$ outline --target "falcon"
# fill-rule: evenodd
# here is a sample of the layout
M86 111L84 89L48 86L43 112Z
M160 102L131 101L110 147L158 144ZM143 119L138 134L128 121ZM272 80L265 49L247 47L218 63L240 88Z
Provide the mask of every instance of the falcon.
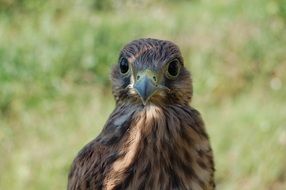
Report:
M191 75L184 65L183 58L177 45L169 41L148 38L135 40L129 43L121 50L117 64L113 68L111 73L112 87L112 92L116 102L116 106L102 130L100 134L80 151L74 160L68 178L68 190L119 190L123 189L132 190L169 190L173 189L180 190L210 190L215 189L214 176L214 164L213 155L208 136L202 119L199 112L189 104L192 98L193 91Z

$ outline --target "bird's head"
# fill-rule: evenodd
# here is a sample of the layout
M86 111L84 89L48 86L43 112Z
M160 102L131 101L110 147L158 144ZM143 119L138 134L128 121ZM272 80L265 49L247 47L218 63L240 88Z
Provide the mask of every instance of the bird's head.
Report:
M178 46L169 41L153 39L138 39L140 40L135 40L127 44L121 51L118 62L113 69L111 75L113 87L113 94L115 97L117 104L126 102L130 102L145 105L150 103L157 104L188 104L192 96L192 85L191 76L184 66L182 57Z

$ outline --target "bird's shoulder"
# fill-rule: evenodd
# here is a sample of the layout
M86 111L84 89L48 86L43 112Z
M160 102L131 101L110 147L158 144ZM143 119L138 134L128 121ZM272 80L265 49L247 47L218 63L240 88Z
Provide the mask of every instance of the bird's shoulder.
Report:
M87 177L98 176L97 173L103 172L102 169L102 163L101 163L108 150L106 146L98 141L98 137L83 147L77 155L72 164L68 178L69 182L68 185L68 189L77 189L82 186L85 181L87 181ZM99 181L101 180L99 179L93 179Z
M100 162L106 162L106 156L112 160L114 156L112 152L115 144L119 143L121 138L128 128L130 124L132 115L133 115L133 111L129 111L120 107L117 107L110 116L102 130L100 134L93 140L86 145L81 149L76 157L73 162L71 170L71 175L78 167L82 171L86 170L92 167L96 167L102 163Z

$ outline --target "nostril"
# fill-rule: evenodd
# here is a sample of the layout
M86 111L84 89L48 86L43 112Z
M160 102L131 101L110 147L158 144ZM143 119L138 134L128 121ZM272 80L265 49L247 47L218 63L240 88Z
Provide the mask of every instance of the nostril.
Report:
M141 79L140 78L139 74L137 77L137 80Z
M157 79L156 76L153 76L153 79L156 83Z

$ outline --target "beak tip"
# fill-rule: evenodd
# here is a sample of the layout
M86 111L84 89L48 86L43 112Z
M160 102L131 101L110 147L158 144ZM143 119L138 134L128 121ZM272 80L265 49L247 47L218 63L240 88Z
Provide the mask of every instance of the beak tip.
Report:
M145 106L152 95L157 89L157 88L151 81L151 80L146 77L137 82L134 86L134 88L139 96L144 106Z
M148 97L145 93L145 95L141 93L143 92L141 92L137 90L136 89L138 96L139 94L139 96L141 100L143 105L145 106L146 105L148 100Z

